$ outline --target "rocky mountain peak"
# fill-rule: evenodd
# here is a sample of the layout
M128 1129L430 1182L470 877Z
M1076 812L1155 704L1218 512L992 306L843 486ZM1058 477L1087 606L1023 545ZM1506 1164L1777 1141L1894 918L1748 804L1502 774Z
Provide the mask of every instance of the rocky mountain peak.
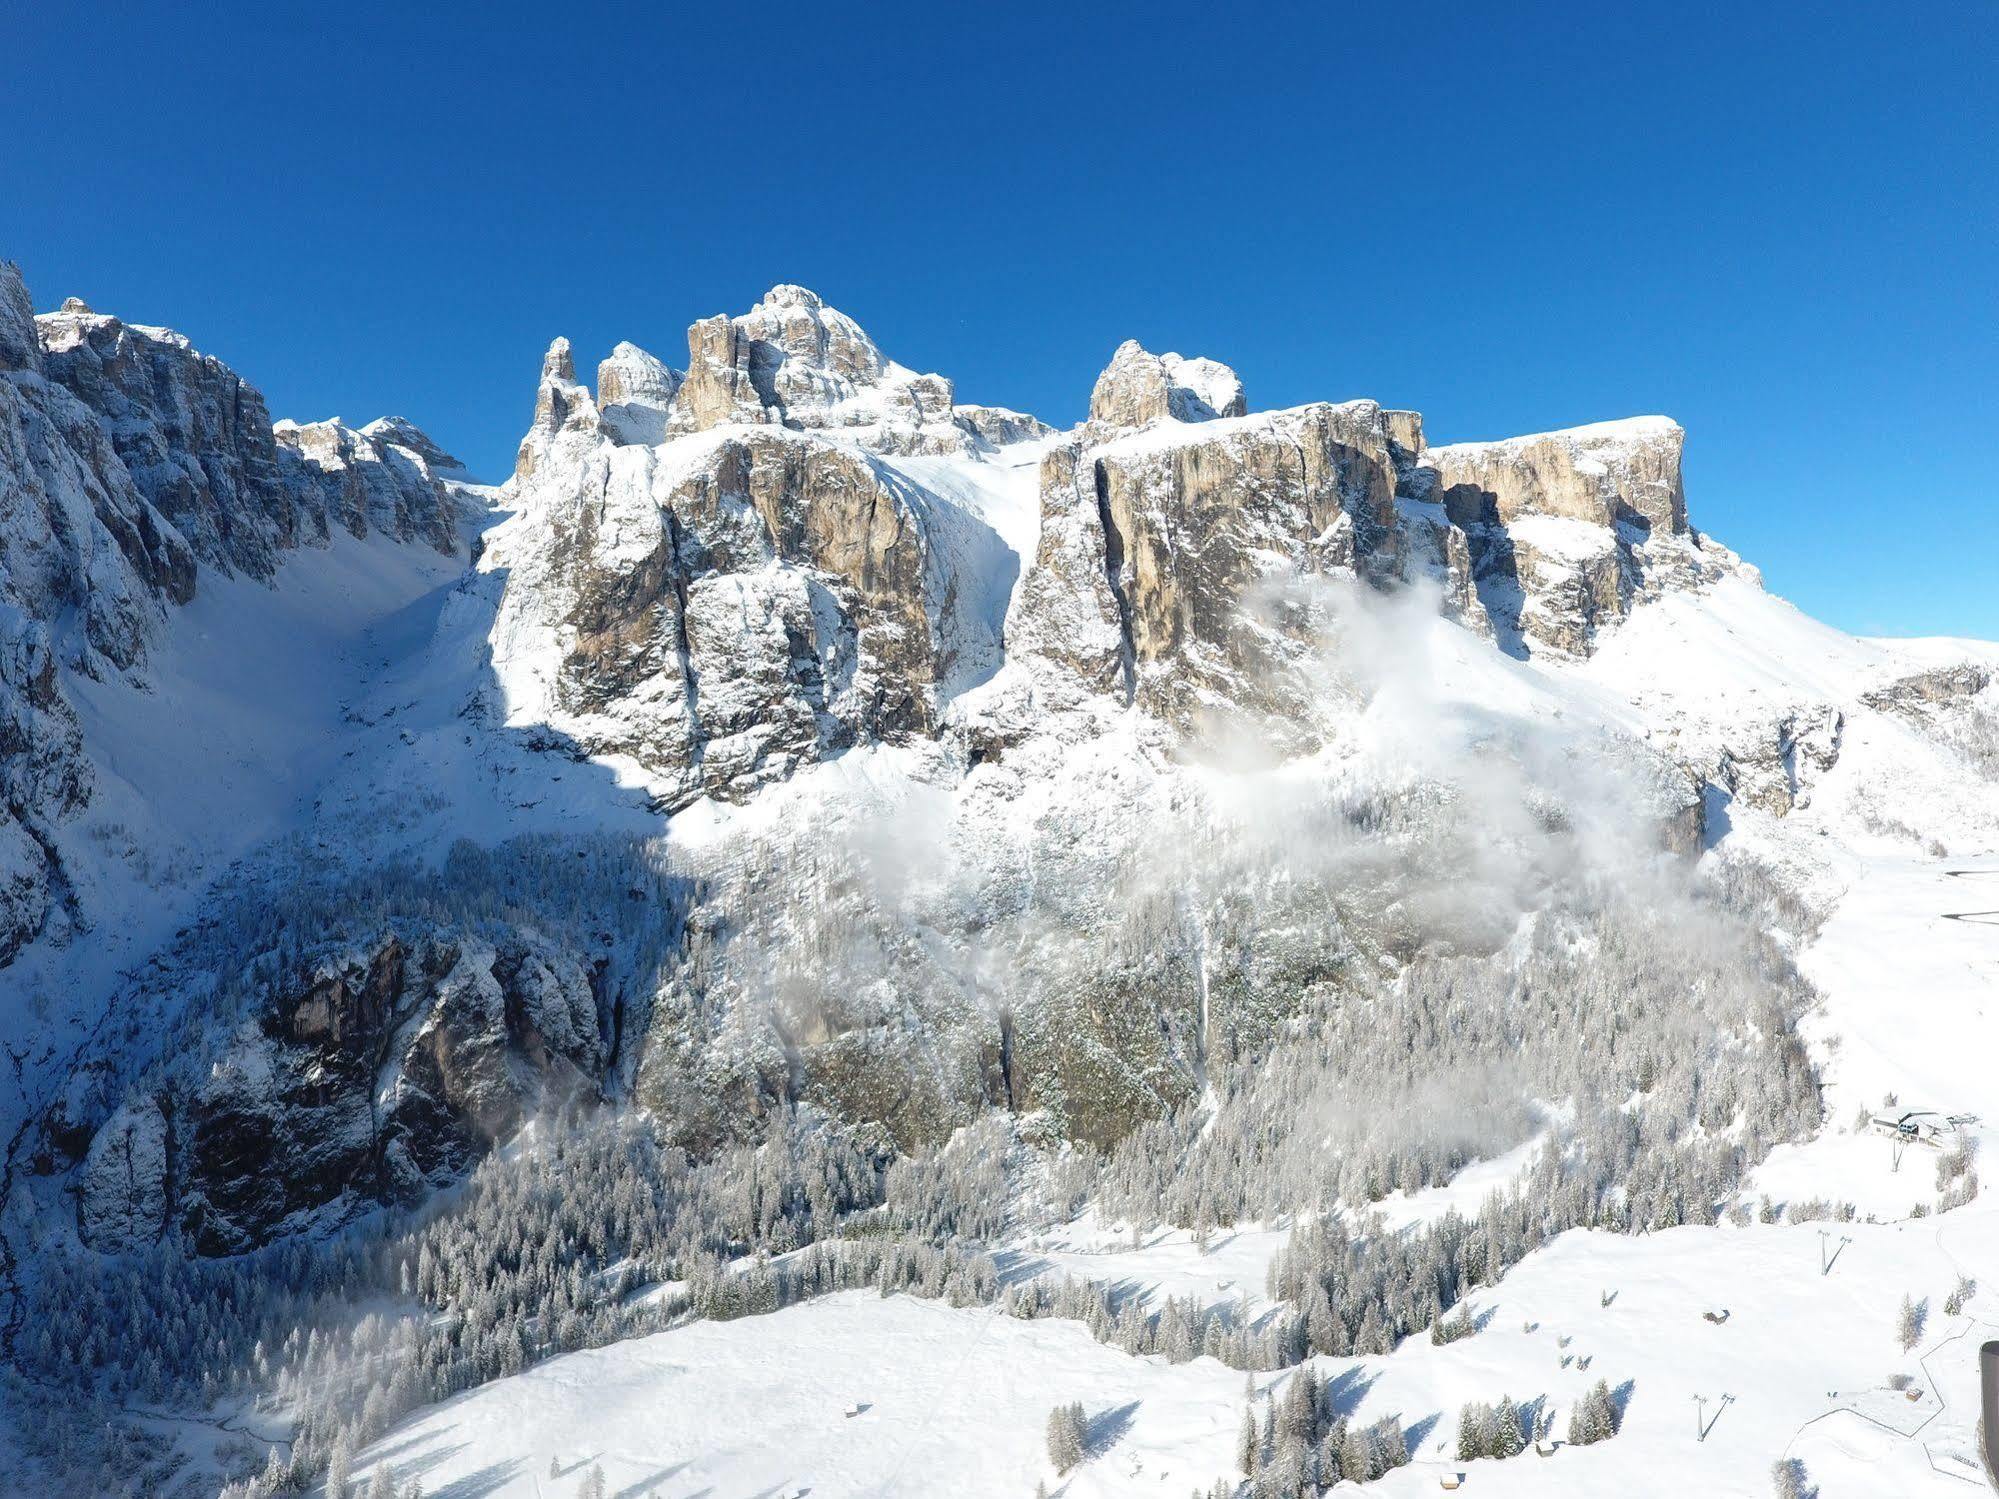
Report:
M1247 408L1241 380L1230 367L1212 359L1183 357L1174 353L1153 355L1135 340L1126 340L1095 383L1090 402L1090 420L1109 426L1125 428L1144 427L1163 419L1190 422L1245 415Z
M1636 602L1673 586L1696 586L1741 567L1739 560L1689 525L1681 469L1685 432L1663 416L1646 416L1496 441L1452 444L1424 449L1410 480L1413 493L1440 503L1451 527L1463 535L1468 572L1502 642L1522 655L1540 649L1587 656L1601 627L1626 616Z
M424 542L447 556L459 552L457 493L437 476L450 457L407 422L358 434L339 422L273 425L259 391L172 330L124 323L72 297L56 312L36 316L17 266L0 262L0 575L0 967L23 942L58 925L74 899L60 829L89 802L95 780L65 683L139 675L173 607L193 599L204 570L271 580L290 549L328 544L335 530Z
M674 391L665 427L668 436L697 432L723 425L778 425L801 431L836 431L878 452L963 455L1045 435L1048 429L1034 418L1001 408L956 405L954 383L943 375L916 373L887 358L857 322L806 288L782 283L770 289L745 315L707 318L689 328L689 369ZM613 404L600 390L600 406Z
M952 383L940 376L915 374L889 362L859 324L805 288L781 283L739 318L706 320L691 327L689 372L672 425L676 431L696 431L727 423L777 423L796 429L879 427L886 424L917 426L950 419L953 399Z
M767 403L787 410L798 406L802 417L815 408L851 398L857 388L878 383L888 366L878 347L851 317L825 304L815 293L798 286L778 285L736 322L751 339L751 370Z
M543 357L533 422L517 453L516 476L525 480L533 474L551 443L564 432L596 432L598 425L597 409L588 389L576 381L574 357L569 339L559 336L552 341Z
M542 381L563 384L576 384L575 367L571 343L566 336L557 336L550 344L544 356L541 372Z
M999 407L956 404L953 382L941 375L916 373L888 359L855 321L803 286L775 285L745 314L707 317L689 325L687 369L679 372L634 343L620 342L598 366L596 397L577 381L569 341L558 338L544 359L535 423L523 444L515 473L524 480L534 473L553 437L564 431L589 431L617 446L650 446L724 426L780 426L794 431L834 433L863 448L882 453L964 456L1046 436L1051 429L1031 416Z
M421 459L428 468L436 473L449 476L469 476L464 464L413 423L401 416L384 416L368 423L360 430L362 435L379 445L399 447Z
M685 377L645 350L629 342L619 342L597 369L597 400L605 431L620 443L656 444L666 439L666 418Z

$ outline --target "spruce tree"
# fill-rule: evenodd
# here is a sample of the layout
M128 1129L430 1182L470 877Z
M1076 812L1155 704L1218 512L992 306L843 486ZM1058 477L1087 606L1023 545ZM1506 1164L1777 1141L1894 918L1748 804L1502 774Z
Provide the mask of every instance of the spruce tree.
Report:
M1904 1352L1912 1351L1921 1338L1924 1318L1924 1308L1909 1295L1905 1293L1899 1311L1897 1325L1898 1342Z
M1467 1462L1491 1455L1493 1411L1484 1402L1469 1401L1462 1408L1457 1429L1456 1454L1458 1460Z
M348 1438L343 1431L335 1437L329 1452L324 1486L326 1499L347 1499L349 1487L351 1461Z
M1080 1402L1068 1405L1058 1405L1051 1410L1047 1423L1047 1443L1050 1460L1059 1475L1065 1474L1082 1461L1085 1426L1083 1411Z

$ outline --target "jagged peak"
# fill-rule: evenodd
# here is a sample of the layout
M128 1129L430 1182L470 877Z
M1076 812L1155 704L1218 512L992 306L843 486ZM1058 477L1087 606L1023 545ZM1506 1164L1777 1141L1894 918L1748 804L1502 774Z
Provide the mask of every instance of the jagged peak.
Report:
M664 409L685 376L648 351L630 341L620 341L599 365L597 399L600 407L629 403L654 405Z
M620 341L597 369L597 403L605 432L621 444L653 445L666 440L666 417L686 376L630 341Z
M543 358L541 376L542 381L553 380L572 385L577 383L572 346L567 336L558 336L551 341Z
M599 426L597 407L589 390L577 381L572 346L568 337L558 336L551 341L543 357L533 422L517 451L515 478L526 481L534 472L553 438L564 432L595 432Z
M752 370L777 372L774 382L781 397L790 389L798 397L823 383L813 376L859 384L876 383L890 366L872 339L856 321L806 288L782 283L770 290L749 312L733 320L752 339ZM785 373L784 365L804 366Z
M361 434L379 444L393 445L415 454L435 471L462 474L466 472L465 465L446 450L427 433L405 417L389 415L374 419L360 429Z
M798 284L780 283L771 287L757 303L756 307L797 306L812 310L826 309L825 301L815 292Z
M165 326L132 323L112 314L97 312L79 298L66 298L58 311L35 314L37 335L45 353L67 352L89 342L102 346L102 336L107 335L113 343L128 336L163 345L198 358L220 369L230 369L222 360L195 349L187 335Z
M1245 415L1247 408L1241 380L1232 368L1213 359L1182 356L1176 353L1154 354L1133 338L1121 343L1091 391L1090 420L1116 427L1143 427L1164 419L1189 422Z

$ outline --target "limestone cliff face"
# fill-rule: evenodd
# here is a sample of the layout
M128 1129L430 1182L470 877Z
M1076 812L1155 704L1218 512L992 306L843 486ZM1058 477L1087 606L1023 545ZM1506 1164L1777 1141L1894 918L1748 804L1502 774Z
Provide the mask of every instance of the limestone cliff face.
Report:
M549 349L513 484L519 515L489 537L482 566L507 575L493 651L515 721L548 721L586 751L629 757L667 808L706 795L738 800L808 764L858 744L935 735L949 691L981 662L998 665L1002 621L992 580L971 574L1006 557L989 526L876 455L946 455L966 460L1047 433L1035 420L998 409L955 406L950 381L895 366L854 322L801 287L777 286L746 315L695 323L684 377L627 344L602 364L595 396L578 382L566 339Z
M628 342L620 342L598 368L596 397L605 429L621 442L656 443L665 440L667 418L684 376L644 350Z
M79 1221L86 1241L107 1252L136 1248L176 1229L201 1253L239 1253L329 1208L344 1214L378 1203L415 1203L430 1187L447 1182L536 1112L598 1097L606 1051L590 969L573 953L530 932L511 933L494 940L412 932L314 955L273 980L255 1024L241 1031L202 1077L129 1096L92 1138L79 1175Z
M419 540L449 554L458 547L456 509L433 481L420 454L390 459L394 446L332 423L275 430L260 393L219 360L198 352L180 334L99 315L73 299L63 310L36 318L45 377L71 392L96 418L133 483L202 563L226 572L268 578L286 549L325 541L335 524L357 535L380 530L400 541ZM307 460L288 464L281 447Z
M739 798L849 745L940 733L945 682L964 650L965 621L950 617L974 580L954 573L946 531L964 518L867 456L939 452L975 459L985 443L1041 439L1045 429L998 412L967 420L945 381L897 367L852 320L801 287L776 286L746 315L694 324L684 378L627 344L603 364L596 398L578 382L566 341L550 348L516 482L523 519L493 539L492 562L510 570L495 662L535 678L511 689L527 717L546 710L583 748L636 760L669 807L704 793ZM1052 666L1036 679L1044 703L1076 706L1094 694L1137 705L1177 732L1241 717L1280 752L1315 744L1327 619L1314 580L1345 575L1382 589L1433 580L1447 613L1516 653L1589 654L1598 633L1663 586L1696 586L1735 562L1688 527L1679 465L1684 433L1665 419L1644 419L1497 443L1429 447L1420 415L1361 401L1245 416L1241 380L1217 361L1156 354L1128 341L1095 383L1089 420L1042 458L1037 532L1004 631L1008 659ZM990 713L970 733L994 733Z
M1574 656L1589 655L1599 631L1627 616L1635 603L1669 586L1696 586L1737 568L1736 558L1691 529L1680 470L1685 431L1665 417L1645 417L1490 443L1457 444L1425 450L1421 462L1435 474L1432 495L1466 537L1472 577L1506 645L1524 655L1541 649Z
M537 388L533 422L518 448L515 475L517 481L530 481L550 450L564 438L591 440L600 426L596 404L587 388L577 381L573 353L568 339L559 337L551 343L544 356Z
M195 351L184 338L165 329L129 325L72 301L64 310L37 318L47 376L70 391L97 416L136 486L187 542L199 560L221 570L268 578L281 552L311 535L314 517L302 512L281 482L271 420L259 393L218 360Z
M287 492L304 500L310 513L360 539L374 533L406 543L420 543L448 556L459 549L459 516L454 506L440 502L440 477L458 468L457 463L414 428L374 425L358 431L337 419L307 424L284 421L274 427L281 477ZM418 445L406 447L399 437Z
M1183 729L1209 712L1254 711L1292 738L1312 716L1312 660L1322 625L1309 594L1310 580L1339 572L1384 582L1400 575L1410 545L1395 507L1400 471L1383 412L1370 401L1184 424L1178 420L1106 441L1082 440L1051 452L1043 467L1041 544L1009 633L1017 650L1073 669L1094 691L1115 691Z
M1524 515L1554 516L1601 526L1629 525L1666 534L1683 534L1689 529L1680 467L1686 432L1665 417L1645 417L1495 442L1457 444L1428 450L1428 461L1438 470L1443 502L1465 523L1492 517L1507 525Z
M322 939L306 958L258 977L254 1013L169 1079L120 1083L49 1128L50 1158L78 1172L82 1232L102 1248L131 1247L172 1229L208 1252L231 1252L360 1204L415 1200L539 1110L626 1089L692 1146L745 1136L769 1112L800 1101L879 1124L903 1144L938 1138L991 1104L1045 1113L1046 1127L1099 1145L1200 1091L1209 1057L1252 1058L1308 994L1408 957L1403 927L1341 926L1342 870L1285 868L1253 813L1232 825L1183 763L1216 727L1276 759L1332 745L1355 705L1325 671L1341 598L1414 590L1514 655L1586 658L1642 600L1737 566L1687 524L1677 426L1651 419L1497 443L1430 447L1419 414L1358 401L1248 414L1240 380L1225 365L1122 345L1092 391L1088 420L1062 436L1020 413L958 404L951 381L896 365L855 322L799 286L776 286L746 314L694 323L684 372L621 342L583 383L566 339L548 347L505 505L462 595L492 601L489 674L467 687L464 735L488 734L498 709L540 747L603 758L672 814L701 799L787 798L769 830L674 852L693 909L652 957L622 1051L598 949L517 921L391 919L369 940ZM88 793L74 721L59 693L63 649L120 670L209 565L265 575L283 547L345 529L440 546L453 459L405 423L260 425L253 391L169 336L71 309L51 324L81 396L44 373L45 349L20 296L0 332L0 456L41 518L5 553L0 665L0 929L32 934L61 900L33 830ZM898 860L955 861L957 884L911 893L850 838L841 775L781 784L850 750L881 745L947 808ZM1774 812L1799 803L1840 752L1841 722L1809 712L1717 746L1696 768L1708 784ZM1701 787L1662 755L1621 745L1653 771L1662 836L1687 849L1700 841ZM1315 812L1328 836L1359 837L1331 796ZM618 884L607 904L653 901L656 890ZM50 632L72 618L89 652Z
M863 453L772 427L718 431L657 449L599 444L530 493L520 518L491 537L484 564L509 573L495 635L497 668L557 724L588 750L629 756L646 769L662 802L672 807L703 793L737 799L805 764L862 741L891 741L935 729L939 690L965 634L982 628L965 614L919 503L886 479Z
M1140 428L1164 420L1190 422L1245 415L1247 409L1242 383L1233 370L1215 360L1149 353L1134 339L1121 344L1093 388L1090 404L1090 421L1117 428Z

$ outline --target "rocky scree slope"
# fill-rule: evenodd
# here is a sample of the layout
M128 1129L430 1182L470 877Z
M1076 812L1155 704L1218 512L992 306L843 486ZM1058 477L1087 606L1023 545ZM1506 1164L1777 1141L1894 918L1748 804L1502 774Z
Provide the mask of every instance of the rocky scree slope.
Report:
M215 1019L147 1068L89 1059L43 1124L39 1168L77 1183L82 1233L99 1248L132 1247L169 1232L222 1253L443 1182L536 1110L603 1096L638 1100L691 1149L752 1135L770 1113L801 1103L920 1144L994 1106L1019 1111L1042 1136L1105 1143L1201 1092L1211 1066L1254 1058L1305 1007L1366 996L1422 950L1497 951L1571 856L1588 809L1524 774L1504 792L1526 810L1501 857L1450 835L1470 801L1408 738L1380 742L1375 705L1407 666L1397 634L1429 638L1429 606L1370 625L1371 599L1436 600L1448 656L1477 684L1475 753L1500 761L1534 749L1538 730L1494 714L1479 693L1520 694L1578 722L1542 748L1551 762L1601 761L1641 838L1692 851L1729 800L1776 816L1840 759L1809 714L1901 714L1923 736L1988 693L1990 675L1919 689L1877 673L1883 707L1832 696L1668 733L1590 673L1648 606L1757 586L1754 572L1687 522L1677 425L1650 417L1501 442L1429 447L1419 415L1360 400L1253 414L1227 366L1121 346L1073 432L956 399L949 380L910 373L810 291L780 285L746 314L695 323L685 372L621 343L583 385L566 339L550 346L504 508L475 562L496 597L483 709L466 717L602 763L651 794L665 832L652 844L508 845L362 903L336 889L293 904L282 937L224 911L117 1000L140 1009L203 994ZM209 517L185 463L141 463L204 523L134 509L200 564L252 570L268 542L362 523L438 543L392 476L404 463L448 497L447 460L406 426L278 429L270 443L285 516ZM264 469L202 444L187 449L214 496L255 490ZM97 414L63 389L81 434L107 443L139 507L150 502Z

